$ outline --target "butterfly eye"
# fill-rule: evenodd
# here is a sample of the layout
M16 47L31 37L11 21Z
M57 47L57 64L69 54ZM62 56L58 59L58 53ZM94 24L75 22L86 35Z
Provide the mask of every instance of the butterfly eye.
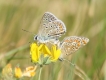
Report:
M38 38L37 34L34 38L34 40L37 40Z

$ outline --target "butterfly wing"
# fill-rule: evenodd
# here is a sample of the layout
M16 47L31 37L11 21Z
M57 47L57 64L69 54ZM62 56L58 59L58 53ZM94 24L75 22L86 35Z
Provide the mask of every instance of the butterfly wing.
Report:
M60 58L62 58L67 55L74 53L75 51L79 50L79 48L83 47L85 45L89 42L89 39L84 37L70 36L71 37L67 37L61 42L60 47L61 51L61 55Z
M54 41L60 37L60 36L66 32L66 28L63 22L55 17L52 13L48 12L46 12L43 16L41 21L40 28L38 31L39 31L37 36L39 37L38 40L39 41L41 42Z

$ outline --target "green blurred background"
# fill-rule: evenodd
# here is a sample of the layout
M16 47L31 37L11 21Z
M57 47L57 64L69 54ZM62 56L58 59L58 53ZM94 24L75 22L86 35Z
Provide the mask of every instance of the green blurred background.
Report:
M7 63L11 63L13 67L14 67L18 65L22 68L24 69L26 67L30 65L34 65L35 64L31 63L29 52L30 52L29 46L29 42L33 42L33 39L34 35L23 31L22 29L28 30L29 31L35 34L37 34L38 29L40 24L40 21L42 17L45 12L50 12L52 13L58 18L64 22L67 28L67 32L60 40L67 36L82 36L86 37L90 39L90 41L86 46L82 48L74 54L67 58L69 60L76 64L84 73L85 71L86 76L83 76L84 80L106 80L106 61L105 63L106 55L106 0L6 0L0 0L0 73L2 69ZM73 66L66 62L62 62L58 61L58 62L45 66L44 65L43 71L41 76L42 76L41 80L83 80ZM35 77L31 78L28 78L28 80L37 80L38 78L38 73L36 73Z

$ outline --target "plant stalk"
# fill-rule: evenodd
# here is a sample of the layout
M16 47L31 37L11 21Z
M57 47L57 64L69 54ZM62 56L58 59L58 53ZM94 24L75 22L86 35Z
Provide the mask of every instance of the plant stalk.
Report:
M39 76L38 80L41 80L41 78L42 66L40 66L40 69Z

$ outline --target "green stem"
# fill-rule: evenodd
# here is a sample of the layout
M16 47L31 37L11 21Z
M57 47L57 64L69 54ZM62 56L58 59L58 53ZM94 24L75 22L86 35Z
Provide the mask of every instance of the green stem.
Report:
M38 80L41 80L41 78L42 66L40 66L40 69L39 76Z

